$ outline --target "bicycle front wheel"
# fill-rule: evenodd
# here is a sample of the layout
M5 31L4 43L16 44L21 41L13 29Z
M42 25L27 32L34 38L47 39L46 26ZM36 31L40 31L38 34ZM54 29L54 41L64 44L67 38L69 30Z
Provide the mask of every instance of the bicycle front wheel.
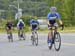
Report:
M23 34L23 40L27 39L26 38L26 36L24 32Z
M61 46L61 37L59 33L58 32L54 34L54 47L56 51L59 51Z
M35 37L35 44L37 47L38 43L38 34L36 32Z

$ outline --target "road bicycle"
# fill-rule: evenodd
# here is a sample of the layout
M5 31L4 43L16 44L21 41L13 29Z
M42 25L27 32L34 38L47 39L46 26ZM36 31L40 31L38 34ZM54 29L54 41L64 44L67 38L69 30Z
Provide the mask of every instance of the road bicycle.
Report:
M25 36L26 38L25 33L23 30L19 30L18 34L19 40L25 40Z
M61 46L61 37L60 33L56 30L56 27L52 26L52 37L51 42L51 46L48 46L51 51L53 45L54 43L54 47L56 51L59 51ZM62 24L62 29L63 31L64 27ZM49 36L47 40L48 42L49 38ZM54 31L53 32L53 30L54 30Z

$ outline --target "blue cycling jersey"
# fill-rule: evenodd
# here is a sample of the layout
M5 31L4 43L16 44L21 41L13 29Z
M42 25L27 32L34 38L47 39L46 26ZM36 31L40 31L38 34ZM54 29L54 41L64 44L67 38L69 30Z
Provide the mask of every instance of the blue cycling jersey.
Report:
M18 22L17 24L17 28L21 30L24 26L24 22L22 21L23 22Z
M30 20L30 25L39 25L39 22L36 20L32 20L34 19Z
M52 17L56 17L56 19L60 19L60 17L59 13L55 12L54 14L50 13L49 12L47 16L48 20L52 20L51 16Z
M24 25L21 21L19 24L19 27L23 27Z

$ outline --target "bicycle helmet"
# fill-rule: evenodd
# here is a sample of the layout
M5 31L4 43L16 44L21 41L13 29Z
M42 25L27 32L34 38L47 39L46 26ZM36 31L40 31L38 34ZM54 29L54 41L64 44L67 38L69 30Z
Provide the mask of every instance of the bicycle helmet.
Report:
M51 10L56 11L57 11L57 8L55 7L51 7L50 10L51 12Z

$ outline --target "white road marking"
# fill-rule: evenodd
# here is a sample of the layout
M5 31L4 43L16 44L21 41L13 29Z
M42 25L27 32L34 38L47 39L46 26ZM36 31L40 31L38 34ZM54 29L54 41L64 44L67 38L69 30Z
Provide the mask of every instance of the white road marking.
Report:
M75 43L60 43L63 45L75 46Z

